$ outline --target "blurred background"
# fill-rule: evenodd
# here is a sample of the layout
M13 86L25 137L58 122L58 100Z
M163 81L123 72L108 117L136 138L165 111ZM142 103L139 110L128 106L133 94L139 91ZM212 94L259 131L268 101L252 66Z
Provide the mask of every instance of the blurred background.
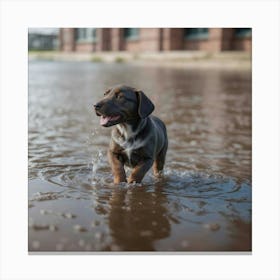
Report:
M29 224L29 251L231 251L251 251L252 137L252 91L251 59L252 37L250 28L48 28L31 28L29 32L28 104ZM142 90L155 104L154 114L162 119L167 127L169 141L164 178L157 181L149 171L141 184L136 186L126 185L115 186L106 156L111 129L101 127L92 107L102 97L105 90L114 84L126 84Z
M32 57L42 57L55 59L74 60L91 60L96 62L107 61L121 62L128 61L135 61L143 59L150 61L179 63L181 59L189 62L193 59L213 60L217 63L222 62L225 66L224 60L227 59L228 64L249 64L252 45L252 32L251 28L29 28L29 34L28 47ZM46 53L38 53L38 51L53 51Z
M251 28L59 28L29 28L29 50L51 50L92 52L97 51L161 51L184 50L200 50L216 52L233 50L246 51L251 51L252 43L252 33Z

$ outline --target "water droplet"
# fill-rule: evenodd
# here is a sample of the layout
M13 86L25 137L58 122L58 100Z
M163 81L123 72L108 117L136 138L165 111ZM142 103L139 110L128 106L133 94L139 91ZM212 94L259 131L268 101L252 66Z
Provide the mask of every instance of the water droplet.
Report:
M64 249L64 245L61 243L57 243L56 246L56 250L59 251L63 250Z
M35 239L32 243L32 248L35 249L39 249L40 247L40 242L36 240Z
M43 209L40 209L40 214L42 215L46 215L47 213L47 211Z
M65 216L63 217L70 219L76 218L76 215L70 213L66 213L62 215Z
M189 242L187 240L183 240L181 243L181 245L184 249L185 248L189 247Z
M81 239L82 240L79 240L78 244L80 245L78 246L84 247L85 245L85 240Z
M49 230L53 232L58 230L57 226L53 225L49 225Z
M210 230L215 231L219 230L220 229L220 225L217 223L208 223L210 224L205 224L204 227Z
M75 231L80 232L85 232L88 230L84 227L81 227L83 226L76 224L78 225L74 225L73 227Z
M91 251L92 249L92 248L91 244L86 244L84 248L86 251Z

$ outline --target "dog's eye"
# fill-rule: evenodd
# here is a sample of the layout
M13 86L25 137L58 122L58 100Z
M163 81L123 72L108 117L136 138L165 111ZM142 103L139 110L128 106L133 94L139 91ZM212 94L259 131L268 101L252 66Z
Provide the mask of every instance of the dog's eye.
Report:
M123 98L123 94L119 93L117 94L116 95L117 100L118 99L122 99Z

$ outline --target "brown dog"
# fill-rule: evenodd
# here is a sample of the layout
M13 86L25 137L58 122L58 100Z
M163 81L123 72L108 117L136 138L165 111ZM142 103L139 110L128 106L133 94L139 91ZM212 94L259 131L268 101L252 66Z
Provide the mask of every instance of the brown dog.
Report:
M114 183L127 182L131 183L134 182L140 183L143 178L149 169L153 166L154 175L159 176L164 166L165 159L168 143L166 128L163 122L155 116L150 116L154 109L154 105L151 101L143 92L128 86L120 85L122 86L115 86L106 91L103 99L94 105L97 116L101 116L100 125L107 127L117 125L112 131L112 135L108 152L109 161L111 166L114 177ZM124 168L124 164L133 168L131 174L127 180Z

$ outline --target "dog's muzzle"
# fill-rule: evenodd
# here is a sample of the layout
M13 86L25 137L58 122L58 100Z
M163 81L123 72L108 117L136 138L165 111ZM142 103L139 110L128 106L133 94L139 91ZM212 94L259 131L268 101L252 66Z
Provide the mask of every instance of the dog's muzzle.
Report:
M95 109L96 115L100 117L100 125L105 126L105 127L110 126L115 124L121 119L121 115L117 114L113 115L108 115L101 112L100 111L101 107L102 109L102 104L98 103L94 104L96 105L93 105Z

